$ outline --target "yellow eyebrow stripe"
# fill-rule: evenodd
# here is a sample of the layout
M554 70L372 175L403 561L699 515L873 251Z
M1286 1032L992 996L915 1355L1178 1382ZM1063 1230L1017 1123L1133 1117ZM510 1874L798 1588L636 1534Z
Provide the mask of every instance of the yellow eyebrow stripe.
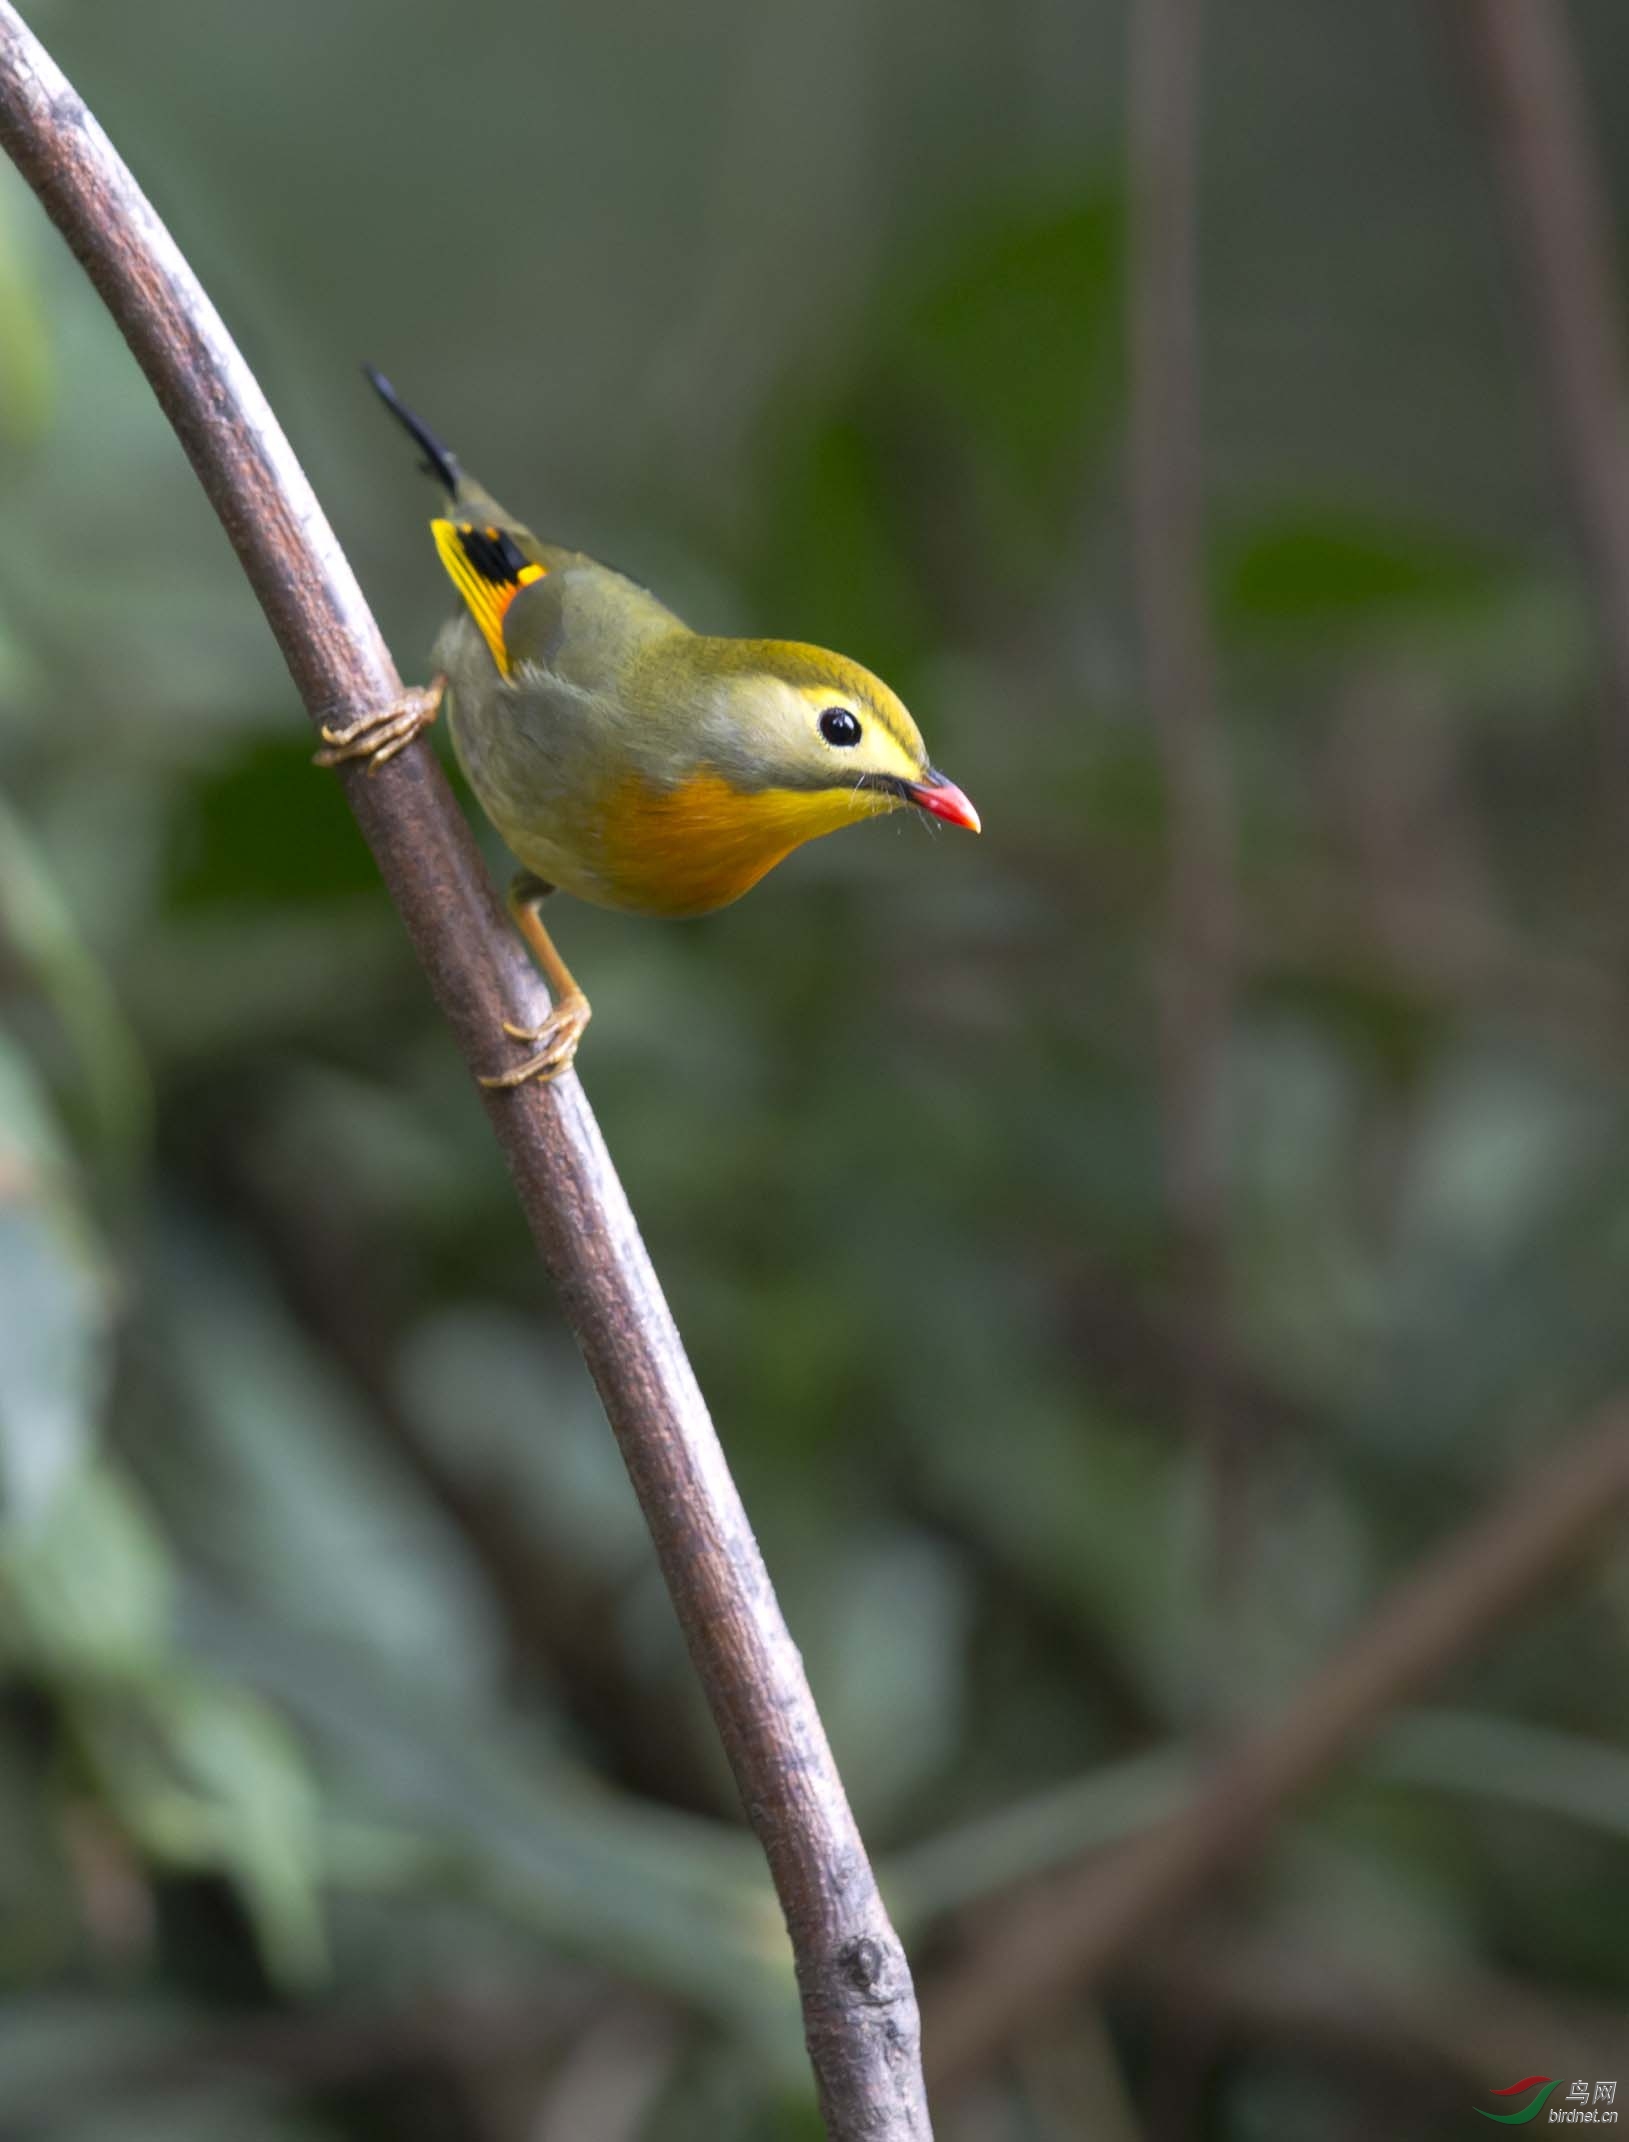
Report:
M479 530L472 524L437 518L429 523L440 559L482 635L501 675L508 678L511 666L502 628L508 608L521 589L546 576L546 568L530 561L512 571L498 556L499 530Z

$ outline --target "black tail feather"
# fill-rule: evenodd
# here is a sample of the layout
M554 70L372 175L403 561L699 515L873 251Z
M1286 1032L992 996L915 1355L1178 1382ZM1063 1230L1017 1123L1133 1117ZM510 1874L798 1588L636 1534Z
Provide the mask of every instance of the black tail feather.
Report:
M377 394L420 448L426 457L421 467L444 486L450 497L456 498L461 475L460 466L456 457L402 401L387 378L373 366L364 363L363 372Z

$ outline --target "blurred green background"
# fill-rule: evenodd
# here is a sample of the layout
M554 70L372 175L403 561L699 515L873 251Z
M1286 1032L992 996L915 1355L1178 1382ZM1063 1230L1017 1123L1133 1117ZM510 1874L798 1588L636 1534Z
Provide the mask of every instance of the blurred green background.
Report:
M1135 626L1127 502L1126 9L1103 0L566 7L423 0L41 0L27 11L169 219L279 410L410 678L449 603L423 524L433 498L357 373L372 358L516 511L647 579L696 624L832 643L886 674L985 816L982 842L892 822L815 845L716 920L666 927L565 906L550 921L596 1007L581 1067L730 1450L864 1827L925 1984L1012 1886L1163 1811L1194 1739L1276 1713L1401 1572L1621 1385L1629 1356L1629 1014L1622 794L1605 776L1603 678L1489 158L1456 49L1417 0L1273 0L1212 14L1203 85L1203 314L1207 580L1237 824L1241 959L1226 1062L1225 1408L1243 1471L1224 1595L1185 1394L1192 1332L1163 1173L1157 997L1166 939L1164 788ZM814 2134L782 1934L618 1463L469 1088L227 546L112 326L20 185L2 173L0 235L0 2134L90 2142L746 2142ZM1284 1823L1258 1872L941 2110L949 2142L1461 2135L1486 2087L1560 2062L1629 1997L1624 1563L1582 1570ZM1620 213L1629 228L1629 15L1601 0L1571 10Z

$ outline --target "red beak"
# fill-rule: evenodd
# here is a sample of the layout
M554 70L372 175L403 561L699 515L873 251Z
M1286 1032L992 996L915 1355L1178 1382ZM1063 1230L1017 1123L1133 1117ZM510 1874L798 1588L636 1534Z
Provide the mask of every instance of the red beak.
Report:
M902 792L915 804L930 814L977 834L982 830L979 815L969 799L957 785L930 767L923 781L916 784L902 784Z

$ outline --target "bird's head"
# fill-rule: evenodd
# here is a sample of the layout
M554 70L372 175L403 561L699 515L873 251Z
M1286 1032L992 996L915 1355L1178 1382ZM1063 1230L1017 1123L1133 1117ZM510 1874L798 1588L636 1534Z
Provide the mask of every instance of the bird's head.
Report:
M858 664L819 648L790 641L712 642L729 650L706 746L714 765L744 791L807 798L813 832L834 829L846 821L909 806L977 833L980 817L963 791L931 765L921 734L901 700L886 684Z

